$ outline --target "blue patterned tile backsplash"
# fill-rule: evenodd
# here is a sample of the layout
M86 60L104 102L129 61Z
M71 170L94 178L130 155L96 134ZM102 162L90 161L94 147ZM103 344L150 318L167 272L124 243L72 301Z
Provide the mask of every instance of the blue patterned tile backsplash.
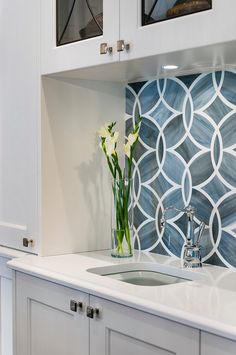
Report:
M182 256L185 239L186 223L186 217L177 212L168 214L169 219L164 232L160 227L160 220L163 209L171 205L181 208L189 204L195 207L196 211L195 224L203 221L207 224L202 241L202 249L203 261L213 264L236 268L236 71L224 71L214 73L184 76L129 84L126 88L126 134L130 132L134 121L139 115L143 116L140 132L140 139L136 147L133 166L134 170L134 227L135 248L167 255Z

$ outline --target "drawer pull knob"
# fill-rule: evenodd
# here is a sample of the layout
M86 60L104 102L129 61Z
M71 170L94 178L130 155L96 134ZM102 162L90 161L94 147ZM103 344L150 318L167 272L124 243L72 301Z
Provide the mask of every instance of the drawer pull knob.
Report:
M106 43L101 43L100 46L100 54L103 55L109 53L107 54L112 54L113 48L107 45L109 44Z
M25 237L24 239L23 237L23 246L25 247L29 247L29 245L32 246L33 244L33 239L30 239Z
M125 43L124 40L118 40L117 43L117 52L128 51L130 50L130 45L129 43Z
M73 312L77 312L77 309L78 305L76 301L72 300L70 302L70 310Z
M92 319L95 317L99 317L100 313L99 309L98 308L94 308L90 306L88 306L87 309L87 317L91 318Z
M71 300L70 303L70 309L72 312L76 312L78 311L82 312L83 310L83 302L80 301L78 302L74 300Z
M83 311L83 302L79 301L78 303L78 307L79 311Z

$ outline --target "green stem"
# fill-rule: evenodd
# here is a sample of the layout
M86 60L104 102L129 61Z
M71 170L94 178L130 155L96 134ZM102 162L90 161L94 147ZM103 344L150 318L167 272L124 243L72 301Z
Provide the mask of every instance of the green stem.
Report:
M114 182L113 192L114 194L114 200L116 211L116 238L117 246L116 251L118 255L124 255L123 242L125 236L128 247L129 253L132 254L132 247L130 234L129 223L128 206L129 200L130 184L130 180L126 187L124 180L118 180Z
M129 224L129 213L128 206L129 202L130 188L130 184L131 184L130 180L129 180L127 188L127 191L124 197L124 215L125 237L128 245L129 251L129 253L132 253L132 249L130 233Z
M116 174L116 169L113 170L112 163L111 163L109 158L107 155L107 162L112 175L115 180Z
M120 179L124 178L122 176L122 171L120 167L118 158L117 154L113 154L112 157L113 163L117 171L118 171L119 179Z

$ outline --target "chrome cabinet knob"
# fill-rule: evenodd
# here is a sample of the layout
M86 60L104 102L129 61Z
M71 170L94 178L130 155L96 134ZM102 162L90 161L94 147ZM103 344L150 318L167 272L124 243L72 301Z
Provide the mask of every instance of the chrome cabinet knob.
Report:
M101 55L108 54L112 54L113 48L107 45L109 44L105 43L101 43L100 46L100 53Z
M83 308L83 302L79 301L78 304L78 309L79 311L83 311L84 306Z
M83 302L80 301L78 302L74 300L70 300L70 309L72 312L83 311Z
M70 310L73 312L77 312L77 302L73 300L71 300L70 303Z
M117 52L128 51L130 50L130 45L129 43L125 43L124 40L118 40L117 43Z
M29 245L32 246L33 244L33 239L31 239L24 237L23 240L23 246L25 247L29 247Z
M87 313L86 311L87 317L88 317L92 319L95 317L99 317L100 313L99 309L98 308L94 308L90 306L87 307Z

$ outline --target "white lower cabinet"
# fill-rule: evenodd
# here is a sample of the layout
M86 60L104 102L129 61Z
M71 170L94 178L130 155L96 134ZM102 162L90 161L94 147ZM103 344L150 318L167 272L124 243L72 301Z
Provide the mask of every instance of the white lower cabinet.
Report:
M97 297L62 286L21 273L16 272L15 295L15 338L14 355L116 355L120 354L139 355L188 355L191 348L191 355L199 355L199 331L159 317L155 316ZM70 301L76 301L78 310L73 309L74 303Z
M13 352L12 347L13 342L12 327L12 271L7 268L6 264L9 259L0 257L0 355L12 355Z
M95 309L99 309L99 316L90 321L90 355L118 355L122 354L135 355L189 355L199 355L199 331L195 329L140 311L109 301L96 297L90 296L90 305Z
M15 324L14 355L89 355L89 320L84 313L90 297L87 294L46 281L37 278L31 277L21 273L17 273L15 287ZM83 306L81 310L74 311L70 309L72 305L72 301L77 302L81 302Z
M16 271L14 287L14 318L15 322L14 347L14 355L145 355L236 355L236 342L205 332L184 325L97 297L35 277ZM12 355L9 339L11 335L11 327L5 326L5 330L1 329L1 355ZM10 303L11 299L10 292L11 288L10 284L5 284L5 291L1 288L1 293L8 292L8 297L4 298L6 303L1 307L2 311L1 316L5 318L5 324L9 324L11 312Z
M201 355L235 355L236 353L236 342L230 340L225 338L208 333L204 332L201 332Z

